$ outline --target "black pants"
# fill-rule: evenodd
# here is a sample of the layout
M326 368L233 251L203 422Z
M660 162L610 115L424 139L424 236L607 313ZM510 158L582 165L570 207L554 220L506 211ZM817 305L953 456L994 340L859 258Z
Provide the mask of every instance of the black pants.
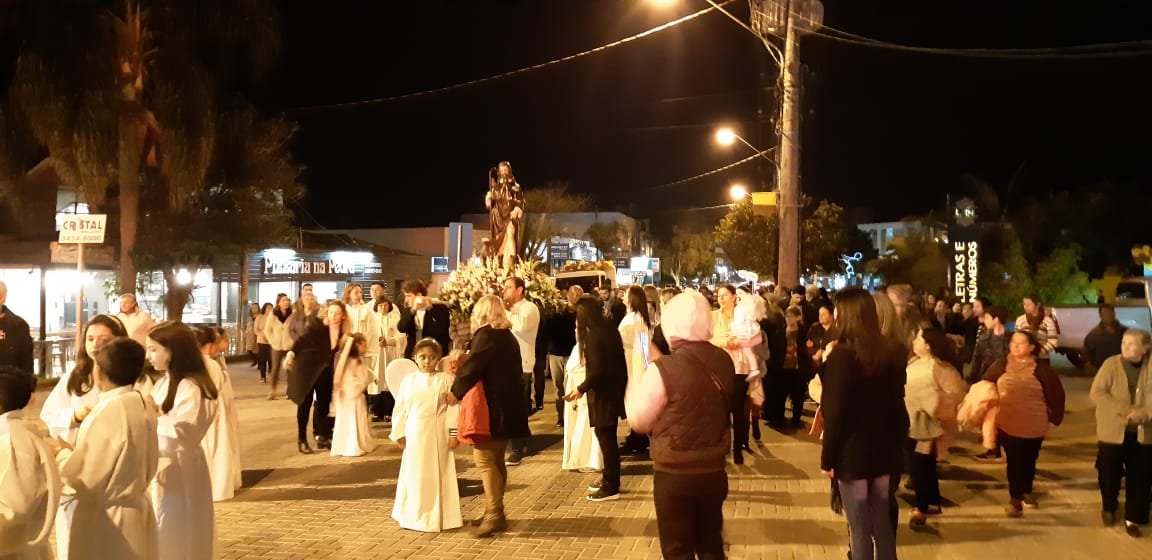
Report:
M1006 455L1006 466L1010 497L1014 500L1022 500L1025 494L1032 494L1038 456L1044 438L1022 438L1006 434L1003 430L998 430L997 440L1001 445Z
M329 367L322 372L313 386L313 390L308 392L298 407L297 413L298 433L298 439L303 442L307 438L307 424L309 413L312 412L313 420L313 433L316 438L324 438L331 439L334 427L334 419L329 416L333 387L333 368ZM313 391L315 395L315 409L313 412Z
M375 418L383 418L391 416L395 405L395 399L393 394L388 391L383 391L378 394L370 397L371 411Z
M918 440L909 438L907 443L909 473L914 483L916 508L925 514L931 506L940 507L941 499L938 474L936 462L936 452L934 444L930 453L925 454L914 451Z
M523 392L526 404L526 408L530 413L532 409L532 384L533 372L522 372L521 377ZM528 453L528 438L509 439L508 452L518 452L525 455Z
M594 427L593 431L598 439L599 446L603 456L602 491L607 494L619 492L620 488L621 455L616 443L616 426L610 427Z
M766 398L764 415L770 424L779 424L785 422L785 406L787 401L791 401L792 411L792 420L795 424L801 421L807 389L805 380L798 369L783 369L766 376L764 381L766 385Z
M1118 501L1122 477L1126 477L1125 488L1125 520L1137 524L1148 524L1152 502L1152 445L1142 445L1138 441L1136 432L1126 432L1124 442L1120 444L1099 443L1096 466L1104 511L1116 511L1119 507Z
M257 344L257 351L256 360L261 380L266 380L266 375L271 365L271 346L268 344Z
M533 369L533 384L535 396L535 402L536 408L543 408L545 397L546 382L548 370L546 356L539 356Z
M667 560L712 560L725 558L722 534L723 519L722 508L728 493L728 481L726 472L686 475L668 473L657 470L654 475L653 490L658 530L663 558Z
M734 449L739 449L743 446L748 445L749 422L745 407L748 396L748 384L746 375L736 375L732 387L731 409Z

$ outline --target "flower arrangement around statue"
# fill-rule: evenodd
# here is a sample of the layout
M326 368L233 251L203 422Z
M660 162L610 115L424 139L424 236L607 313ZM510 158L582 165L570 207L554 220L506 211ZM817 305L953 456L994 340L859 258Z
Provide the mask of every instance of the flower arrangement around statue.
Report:
M605 260L599 261L588 262L581 260L579 261L568 261L563 267L561 271L566 272L599 271L607 272L615 270L614 263Z
M540 271L540 261L520 262L511 266L503 266L495 259L488 259L486 263L478 265L464 265L452 272L442 286L438 299L449 307L453 321L467 323L470 319L473 306L484 295L502 295L504 280L514 276L524 279L528 298L538 305L543 316L549 316L560 308L559 293L550 277Z

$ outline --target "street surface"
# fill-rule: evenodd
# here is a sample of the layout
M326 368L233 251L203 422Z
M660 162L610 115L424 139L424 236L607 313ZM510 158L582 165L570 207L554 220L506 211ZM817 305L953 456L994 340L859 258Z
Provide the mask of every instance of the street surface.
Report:
M244 487L232 500L215 505L221 559L385 559L390 558L507 560L660 559L652 496L651 461L624 458L622 499L594 504L584 499L585 487L596 475L560 471L561 437L551 402L531 418L535 455L509 470L509 489L506 497L509 531L490 540L475 540L465 528L432 535L401 529L390 518L401 451L387 439L388 425L376 423L372 429L380 447L363 458L335 458L325 454L299 455L295 448L295 407L288 400L264 401L267 388L245 363L232 363L232 371L240 413ZM901 559L1043 558L1049 560L1111 557L1118 559L1152 558L1152 535L1132 540L1120 527L1102 528L1096 475L1093 410L1087 397L1090 378L1064 376L1069 401L1065 425L1051 432L1041 452L1036 485L1040 509L1026 510L1023 519L1007 519L1002 512L1008 498L1003 465L982 465L965 456L980 452L975 435L962 435L957 452L940 468L945 514L930 521L928 530L913 532L907 526L908 496L903 500L898 541ZM783 434L764 427L762 442L741 467L729 464L730 492L725 507L725 539L730 559L844 559L847 548L846 521L829 509L829 483L818 470L819 442L805 433ZM479 473L473 468L469 446L456 450L464 519L478 516L484 509Z

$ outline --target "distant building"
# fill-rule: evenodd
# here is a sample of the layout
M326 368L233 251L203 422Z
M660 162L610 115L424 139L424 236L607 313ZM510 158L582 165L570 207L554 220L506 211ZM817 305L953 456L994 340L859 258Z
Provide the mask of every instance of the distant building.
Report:
M947 229L941 225L931 225L918 218L909 218L900 221L888 222L864 223L857 225L858 229L868 234L877 253L882 256L889 255L893 252L891 244L895 238L917 235L928 235L940 241L947 241Z

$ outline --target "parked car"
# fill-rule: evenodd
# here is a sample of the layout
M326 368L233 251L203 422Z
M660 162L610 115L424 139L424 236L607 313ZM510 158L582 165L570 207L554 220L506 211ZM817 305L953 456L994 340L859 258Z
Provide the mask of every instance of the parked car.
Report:
M1060 327L1057 351L1065 356L1077 367L1082 366L1081 354L1085 337L1099 322L1098 305L1055 305L1050 308ZM1117 285L1114 302L1117 319L1128 328L1152 329L1152 277L1125 279Z

